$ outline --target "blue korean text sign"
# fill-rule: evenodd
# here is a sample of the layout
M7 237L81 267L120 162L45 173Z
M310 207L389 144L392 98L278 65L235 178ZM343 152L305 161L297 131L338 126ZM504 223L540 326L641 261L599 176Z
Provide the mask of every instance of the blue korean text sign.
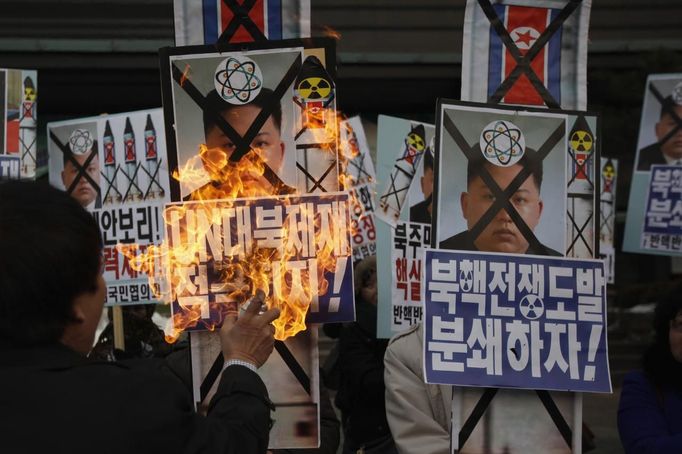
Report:
M682 166L654 165L651 168L651 175L642 235L641 240L641 248L650 249L664 251L682 251Z
M610 392L611 388L608 364L606 336L606 286L602 261L532 256L434 250L427 250L425 256L425 305L424 354L426 381L432 383L473 386L560 390L587 392Z

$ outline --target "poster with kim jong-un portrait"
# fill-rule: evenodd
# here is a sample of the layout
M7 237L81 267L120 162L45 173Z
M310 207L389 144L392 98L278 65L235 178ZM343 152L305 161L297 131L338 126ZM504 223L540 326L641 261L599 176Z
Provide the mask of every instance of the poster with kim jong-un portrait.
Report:
M534 112L505 107L492 108L481 104L440 101L438 110L436 168L435 246L442 249L465 250L522 254L561 256L566 252L566 173L567 115L546 112Z

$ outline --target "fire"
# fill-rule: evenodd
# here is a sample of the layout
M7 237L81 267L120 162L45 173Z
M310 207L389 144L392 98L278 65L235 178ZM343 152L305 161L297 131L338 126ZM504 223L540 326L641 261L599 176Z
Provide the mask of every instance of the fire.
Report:
M322 32L323 36L329 37L334 39L338 41L339 40L340 40L342 36L340 32L339 32L333 28L325 24L322 28Z
M184 85L185 81L189 79L190 77L191 68L189 64L186 64L186 65L179 83L181 86Z
M309 307L330 290L330 284L326 276L336 271L338 257L333 243L320 237L321 223L330 222L321 216L309 216L315 221L314 258L307 259L307 267L293 266L302 263L296 256L300 241L291 226L296 222L295 213L302 219L308 219L306 204L301 204L283 219L280 237L281 247L251 247L248 251L232 246L218 254L208 246L209 238L215 238L228 211L236 206L235 199L242 199L241 204L257 203L251 198L271 196L277 189L268 178L268 168L260 157L260 150L252 149L237 162L232 162L224 150L201 145L199 153L172 176L191 191L192 203L168 205L163 213L166 231L170 233L161 245L150 246L143 252L135 245L117 245L118 250L128 258L133 268L147 274L156 298L167 303L175 302L182 310L173 312L172 319L165 331L167 342L174 342L184 330L194 328L201 322L206 329L213 329L220 324L227 314L235 311L260 289L264 292L266 306L279 308L282 315L274 322L276 339L283 340L306 329L305 320ZM308 127L318 144L325 144L325 151L334 154L343 163L347 158L347 152L338 153L340 119L331 109L323 109L317 112L310 112ZM211 262L211 271L219 276L219 285L210 287L212 294L220 296L220 301L210 303L188 295L203 285L186 270L205 268ZM221 314L208 325L206 315L212 310ZM349 184L343 172L338 172L342 188ZM176 238L176 244L172 244L170 237Z

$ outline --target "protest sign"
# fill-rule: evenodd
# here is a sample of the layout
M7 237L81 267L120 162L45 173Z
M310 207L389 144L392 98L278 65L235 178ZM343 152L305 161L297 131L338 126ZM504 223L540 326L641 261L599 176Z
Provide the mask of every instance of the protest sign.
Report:
M174 0L175 45L180 46L210 44L218 42L235 43L268 40L279 40L293 38L304 38L310 36L310 0L255 0L247 2L239 2L227 0Z
M488 0L468 0L464 17L461 100L466 101L546 106L556 108L585 110L587 104L586 81L587 42L591 1L541 0L505 0L492 2Z
M50 157L49 181L52 185L66 191L94 215L103 234L104 277L107 282L107 305L154 303L158 301L154 293L159 290L150 286L147 275L135 269L127 256L120 253L116 244L135 245L138 254L143 254L150 245L159 245L164 238L163 213L164 204L169 201L169 179L163 118L161 109L148 110L48 123L48 150Z
M435 130L433 125L385 116L379 116L378 133L378 187L385 188L382 195L384 202L383 215L376 217L381 220L376 223L377 239L377 283L379 291L377 337L389 338L421 320L422 308L420 292L423 248L430 245L431 232L430 211L433 202L433 153L432 146ZM413 170L409 181L402 171L408 163ZM417 156L410 153L417 148L421 150ZM397 219L395 218L397 206L401 208ZM407 161L411 156L412 164Z
M678 256L682 254L680 223L682 212L682 204L679 200L680 173L682 169L682 142L679 138L682 130L682 74L655 74L648 77L646 86L637 146L638 150L632 175L623 245L623 251L652 254Z
M38 150L37 143L38 88L37 71L33 70L7 69L0 69L0 158L9 166L10 157L15 157L20 161L19 174L22 179L34 179L39 177L47 171L47 153L43 150ZM9 173L9 167L5 167Z
M599 392L611 392L606 339L606 294L603 262L596 260L554 258L525 255L520 256L473 252L441 251L428 250L426 254L425 323L425 376L427 382L471 386L485 386Z

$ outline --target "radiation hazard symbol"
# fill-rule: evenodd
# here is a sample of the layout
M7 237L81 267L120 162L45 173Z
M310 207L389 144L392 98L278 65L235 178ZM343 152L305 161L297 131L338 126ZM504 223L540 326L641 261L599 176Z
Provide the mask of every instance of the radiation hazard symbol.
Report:
M406 139L408 147L414 148L417 151L423 151L425 148L425 143L423 138L419 135L413 132L411 132Z
M318 77L309 77L302 80L298 85L297 90L301 98L306 99L324 99L330 97L332 86L326 79Z
M590 133L586 131L578 130L573 133L570 138L570 147L574 150L578 152L590 152L593 146L593 139Z
M607 163L604 167L602 173L603 177L607 180L609 180L609 181L613 179L615 175L615 169L613 165L609 163Z

